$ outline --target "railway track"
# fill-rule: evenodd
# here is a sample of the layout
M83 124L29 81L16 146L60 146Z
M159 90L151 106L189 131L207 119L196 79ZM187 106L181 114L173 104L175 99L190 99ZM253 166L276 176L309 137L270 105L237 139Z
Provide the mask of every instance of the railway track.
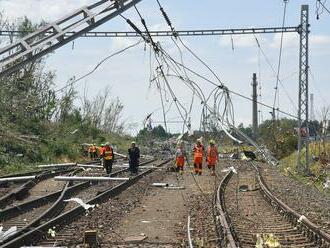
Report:
M71 167L72 168L58 168L53 171L46 170L40 175L44 175L40 178L36 177L35 183L33 186L22 191L20 199L12 199L11 203L7 205L5 209L0 210L0 222L2 227L7 230L11 227L16 227L18 232L3 240L0 244L7 242L41 223L49 218L57 215L62 204L62 198L76 194L76 193L92 186L93 185L87 182L73 185L73 182L68 183L61 181L57 181L53 180L53 177L59 175L76 175L80 173L82 175L90 174L90 176L94 176L95 172L84 171L83 169ZM112 174L114 175L123 170L119 170ZM97 173L99 176L103 173L99 171ZM17 189L17 191L21 191L21 189Z
M45 185L49 185L51 181L54 176L66 174L71 172L75 170L74 168L69 168L65 169L47 170L38 173L35 178L24 183L13 185L10 190L0 197L0 209L3 209L9 206L12 206L16 204L19 204L25 201L39 196L42 192L47 193L48 187L45 189ZM62 184L55 183L54 187L58 187L59 188Z
M35 176L35 179L23 182L6 182L0 183L0 209L3 209L15 206L21 205L26 202L29 202L35 199L39 198L44 195L45 196L51 192L55 192L61 189L65 184L65 182L54 181L53 177L60 175L67 175L73 171L77 169L73 162L72 166L67 166L63 165L63 167L46 168L35 171L24 173L14 174L0 177L1 178L19 177L26 176ZM89 161L82 163L87 165L90 164L99 164L101 161ZM0 217L1 220L1 214Z
M246 162L236 168L238 172L236 175L232 170L224 177L219 186L215 201L215 207L214 211L216 214L215 222L217 227L218 245L222 247L229 247L233 248L240 247L256 247L257 244L271 244L275 247L330 247L330 235L323 231L317 226L304 217L294 211L272 194L268 189L257 166L252 162Z
M29 218L30 222L29 226L22 227L24 231L12 237L1 245L1 247L18 247L22 245L31 244L43 238L47 237L47 233L50 227L51 228L63 225L65 226L68 222L75 220L76 217L84 213L86 211L81 207L74 204L64 204L62 200L72 197L82 197L85 202L89 204L93 204L98 203L110 197L118 194L147 174L153 171L155 169L143 169L140 174L125 182L119 183L112 182L110 183L100 183L92 186L89 182L79 183L70 187L67 184L65 192L61 192L61 197L56 200L61 203L56 206L52 206L52 214L45 214L49 213L50 205L44 202L42 208L38 209L38 214L33 214L29 211L26 213ZM127 173L128 168L115 171L112 176L122 175ZM153 160L145 162L145 164L151 163ZM46 218L40 219L40 216L46 216ZM61 237L57 234L57 240ZM22 215L17 217L22 219ZM165 162L163 162L158 165L161 165ZM48 196L51 198L55 196ZM51 240L50 243L55 242ZM60 192L55 192L59 194Z

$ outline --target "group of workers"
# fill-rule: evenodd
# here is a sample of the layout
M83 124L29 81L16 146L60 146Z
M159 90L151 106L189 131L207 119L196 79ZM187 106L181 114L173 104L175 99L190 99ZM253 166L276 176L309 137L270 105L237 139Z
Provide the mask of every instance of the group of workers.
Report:
M95 144L90 145L88 148L88 152L89 156L91 159L100 158L104 168L105 168L107 174L110 175L112 171L112 168L115 156L114 155L114 150L112 146L111 146L109 142L108 142L104 144L102 144L98 147L97 148ZM135 142L134 141L131 143L131 147L128 150L128 155L127 157L129 161L129 169L131 173L131 175L134 175L138 173L138 169L140 156L140 151Z
M203 146L201 139L197 139L192 151L193 153L193 157L194 173L197 175L202 175L203 169L203 164L204 158L208 168L211 172L211 175L215 175L215 168L219 158L218 148L217 147L214 140L210 140L207 149ZM91 159L100 158L102 162L107 174L110 175L112 171L112 169L114 158L114 151L112 146L108 142L105 144L103 144L98 147L94 144L90 145L88 148L88 153ZM138 170L139 163L140 157L140 149L137 147L135 142L131 142L131 146L128 150L129 168L131 175L137 174ZM179 140L176 152L175 157L176 170L182 174L184 169L184 165L189 163L188 157L186 152L184 142Z
M218 149L216 145L214 140L210 140L206 152L204 146L199 138L193 148L193 157L194 171L196 175L202 175L203 169L203 163L204 157L207 164L208 169L211 170L211 175L215 175L215 167L218 161L219 157ZM187 154L185 150L184 143L183 141L180 141L177 148L175 156L176 156L176 165L177 171L179 171L182 175L185 163L185 161L188 165L188 158Z

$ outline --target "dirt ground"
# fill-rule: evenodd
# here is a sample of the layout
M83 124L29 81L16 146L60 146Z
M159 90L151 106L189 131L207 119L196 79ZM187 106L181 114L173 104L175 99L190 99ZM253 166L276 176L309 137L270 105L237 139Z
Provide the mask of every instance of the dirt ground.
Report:
M203 240L207 240L207 233L205 229L212 229L213 224L212 207L208 211L204 206L210 206L212 199L216 177L210 175L210 171L205 171L203 175L193 177L191 174L191 168L186 168L185 174L181 175L175 172L166 172L166 176L160 181L155 181L155 183L167 183L170 187L168 188L151 186L145 195L141 200L139 205L127 214L121 221L117 229L122 238L111 243L116 247L132 247L133 243L137 244L136 240L142 239L138 243L143 247L149 246L152 247L185 247L187 238L187 224L188 214L191 218L192 236L196 239ZM208 222L202 224L201 221ZM172 187L180 187L178 188L170 188Z
M205 245L202 247L215 247L212 243L215 240L214 223L212 212L212 203L215 184L218 185L220 181L219 177L211 176L209 171L205 170L202 176L197 176L193 177L191 173L192 167L186 168L183 176L176 172L170 172L164 167L163 167L144 177L119 195L101 204L91 211L85 216L78 219L60 230L56 230L56 238L50 237L40 243L42 245L54 244L70 247L84 247L84 233L87 231L95 230L102 248L113 247L187 247L187 219L189 214L191 218L191 231L192 239L196 242ZM151 185L154 183L166 183L171 186L184 188L169 189L162 187L155 187Z

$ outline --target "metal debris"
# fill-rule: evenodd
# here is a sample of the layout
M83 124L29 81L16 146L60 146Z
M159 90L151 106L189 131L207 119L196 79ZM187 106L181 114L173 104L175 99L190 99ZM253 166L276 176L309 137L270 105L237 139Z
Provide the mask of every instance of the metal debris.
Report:
M168 187L164 187L164 189L178 190L182 190L186 188L183 186L170 186Z
M32 180L36 178L36 176L23 176L21 177L12 177L4 178L0 178L0 182L4 182L17 181L25 181Z
M53 239L56 235L56 234L55 230L54 230L50 228L49 230L48 228L48 232L47 232L49 236L53 237Z
M167 183L153 183L152 186L159 187L167 187L170 185Z
M17 228L16 226L10 227L7 231L3 231L3 226L0 226L0 242L15 234L17 232Z
M157 187L161 187L165 189L169 189L178 190L185 189L185 187L183 186L177 186L173 184L165 183L153 183L152 186Z
M85 177L71 176L73 177L67 176L57 176L53 178L55 179L53 180L62 181L125 181L129 180L129 178L125 178L111 177Z
M89 168L94 169L92 168L99 169L103 169L103 166L99 165L91 164L88 165L84 164L77 164L78 167L87 168Z
M228 168L222 170L222 172L227 172L231 171L236 174L237 174L237 173L236 169L232 166Z
M146 239L148 237L144 235L140 235L138 236L130 236L125 238L124 241L130 243L137 243L142 241Z
M40 165L36 166L39 168L47 168L56 167L71 166L76 166L76 163L62 163L58 164L54 164Z
M69 198L71 199L64 200L64 202L68 202L72 201L76 202L82 206L85 210L89 210L91 207L92 209L96 206L93 204L94 205L87 204L82 201L82 199L78 198Z
M118 156L123 158L127 158L127 156L126 155L115 152L113 153Z
M301 215L299 219L297 221L298 223L302 223L300 222L304 221L308 219L303 215Z

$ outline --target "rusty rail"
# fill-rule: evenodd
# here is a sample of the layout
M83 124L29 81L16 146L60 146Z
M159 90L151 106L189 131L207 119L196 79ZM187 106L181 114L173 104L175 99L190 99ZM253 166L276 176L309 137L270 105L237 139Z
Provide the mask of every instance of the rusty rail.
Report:
M218 243L221 247L234 248L238 248L238 244L237 246L234 236L235 238L235 233L231 226L230 221L230 219L225 209L226 209L225 204L225 190L227 185L229 181L233 175L233 171L231 169L225 176L222 180L218 187L215 197L215 208L214 212L217 233L218 239Z
M330 247L330 234L327 233L320 229L320 227L310 221L306 218L300 218L303 216L291 208L282 201L272 194L266 185L259 169L257 165L252 162L252 164L255 169L257 173L257 179L264 196L271 204L273 206L284 215L286 219L296 227L310 239L314 241L318 244L320 248L326 247Z
M47 232L50 228L64 226L70 223L80 216L85 213L85 209L81 206L78 206L68 211L63 213L62 213L51 219L37 226L17 237L6 243L1 246L1 248L7 247L14 248L29 244L33 244L47 236ZM85 203L89 204L95 204L100 203L106 200L119 194L134 184L144 176L152 172L157 168L169 162L171 160L164 160L154 168L148 169L142 172L136 176L127 181L121 183L116 186L108 188L108 189L99 193L99 194ZM148 160L144 164L152 162L156 160Z

